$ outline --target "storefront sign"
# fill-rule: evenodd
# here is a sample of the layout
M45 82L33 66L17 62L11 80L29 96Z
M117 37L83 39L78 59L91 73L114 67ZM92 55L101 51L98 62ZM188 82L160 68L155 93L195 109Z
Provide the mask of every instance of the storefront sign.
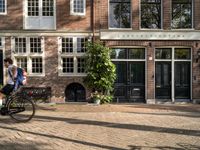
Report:
M162 31L158 32L152 31L116 31L101 31L100 34L100 39L103 40L200 40L200 32L196 31L179 31L181 32L175 31Z

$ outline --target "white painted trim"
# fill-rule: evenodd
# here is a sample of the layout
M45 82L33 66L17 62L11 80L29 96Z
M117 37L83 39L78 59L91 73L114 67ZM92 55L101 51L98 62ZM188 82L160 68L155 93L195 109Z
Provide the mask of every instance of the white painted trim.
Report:
M140 30L163 30L163 26L164 22L163 24L164 17L163 19L163 0L161 0L161 28L159 29L143 28L141 28L141 0L139 0L139 19L140 17L139 26Z
M103 40L188 40L186 41L193 40L199 40L200 38L200 32L198 31L115 31L104 30L100 31L100 39Z
M36 36L55 36L59 37L72 36L88 36L88 37L92 36L92 33L90 32L84 32L86 31L81 32L77 32L65 31L62 30L52 31L25 31L20 30L16 31L12 30L5 31L7 30L1 30L0 35L1 36L6 36L4 37L11 36L17 36L15 37L25 36L29 37ZM99 34L96 34L96 36L99 36Z
M74 0L70 0L70 15L79 16L85 16L86 14L86 0L83 0L83 5L85 6L83 6L84 8L84 12L82 13L77 13L73 11L74 9Z
M193 48L191 48L191 54L190 67L191 74L190 75L190 99L192 102L193 98L193 51L194 53Z
M147 93L148 95L147 91L148 87L147 88L148 84L148 63L147 62L148 58L147 51L147 46L145 49L145 100L147 104L147 98L148 100ZM152 59L152 61L153 61L153 60Z
M56 11L57 13L57 9L56 0L54 0L54 28L56 31L57 27L57 16L56 18L57 14Z
M0 15L7 15L7 6L8 8L7 4L7 0L5 0L5 12L0 12Z
M23 29L26 29L26 21L25 21L27 17L27 10L26 12L27 8L26 10L27 6L26 3L27 5L26 0L23 0L23 4L22 2L23 6Z
M174 51L175 53L175 47L172 47L172 52L171 50L172 55L171 66L171 100L173 104L175 101L175 74L174 76L175 72L175 63L174 62L175 56Z

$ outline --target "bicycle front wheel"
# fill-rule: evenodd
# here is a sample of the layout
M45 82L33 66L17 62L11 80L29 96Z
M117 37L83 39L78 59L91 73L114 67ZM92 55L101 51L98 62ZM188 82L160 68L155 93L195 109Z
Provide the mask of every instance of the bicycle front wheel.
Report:
M13 99L8 103L8 113L12 119L13 119L18 122L26 122L30 121L33 117L35 113L35 106L32 100L25 98L19 98L21 97Z

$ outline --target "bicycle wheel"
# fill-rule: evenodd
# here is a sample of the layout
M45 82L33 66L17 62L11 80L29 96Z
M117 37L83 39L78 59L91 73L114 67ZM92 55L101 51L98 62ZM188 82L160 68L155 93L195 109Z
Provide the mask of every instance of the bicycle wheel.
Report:
M13 119L18 122L25 122L30 121L33 117L35 113L35 106L32 100L31 100L27 98L23 98L17 97L19 98L15 98L9 101L8 106L7 104L8 109L8 113L12 119Z

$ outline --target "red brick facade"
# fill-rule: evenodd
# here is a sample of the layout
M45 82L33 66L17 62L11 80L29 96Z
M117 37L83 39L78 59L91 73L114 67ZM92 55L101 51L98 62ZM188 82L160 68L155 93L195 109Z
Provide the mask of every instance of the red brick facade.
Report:
M93 0L94 4L92 9L92 0L86 0L86 13L82 16L70 15L70 0L56 0L55 17L56 25L56 29L49 30L30 30L24 28L24 4L26 0L15 0L13 1L7 0L7 15L0 15L0 37L5 38L5 42L4 47L0 48L4 53L4 57L12 56L12 38L21 37L42 36L44 39L44 65L44 76L29 76L29 84L36 86L52 86L52 101L61 102L67 101L65 90L71 83L78 83L84 87L86 91L86 98L88 98L90 94L90 90L86 88L83 82L83 76L67 76L59 75L59 53L58 51L59 47L58 40L60 37L71 36L80 36L84 35L90 37L94 32L97 39L101 39L101 31L113 32L118 31L123 32L123 30L109 30L109 0ZM155 62L154 49L158 47L188 47L192 49L192 72L191 81L192 95L191 99L194 101L200 99L200 68L199 70L200 62L196 60L198 59L197 53L200 48L200 40L158 40L141 40L109 39L103 40L108 47L142 47L146 49L146 65L145 69L146 75L146 82L145 101L150 100L155 101ZM149 30L160 32L171 31L171 0L163 0L162 5L163 9L162 10L163 15L162 18L162 30ZM131 0L131 10L132 20L130 32L145 31L140 29L140 0ZM199 35L200 25L200 4L199 0L193 0L193 29L185 30L180 30L183 32L197 32Z

